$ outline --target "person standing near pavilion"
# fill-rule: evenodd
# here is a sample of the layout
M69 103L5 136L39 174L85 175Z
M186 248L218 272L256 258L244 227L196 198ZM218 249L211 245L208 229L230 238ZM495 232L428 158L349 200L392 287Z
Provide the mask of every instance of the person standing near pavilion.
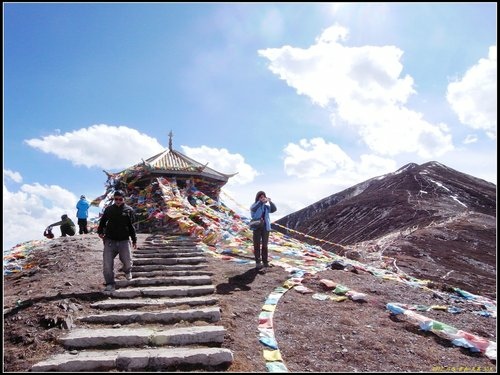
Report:
M269 214L275 212L277 209L275 204L266 195L264 191L260 191L256 194L255 201L250 207L251 217L252 220L261 220L261 225L253 229L253 237L254 255L257 269L261 269L263 267L269 267L268 254L268 246L269 234L271 230L271 223Z
M78 221L77 223L79 227L79 234L87 234L88 232L87 220L88 218L88 211L90 206L90 202L86 199L85 195L81 195L79 200L76 205L77 210L77 214L76 214Z

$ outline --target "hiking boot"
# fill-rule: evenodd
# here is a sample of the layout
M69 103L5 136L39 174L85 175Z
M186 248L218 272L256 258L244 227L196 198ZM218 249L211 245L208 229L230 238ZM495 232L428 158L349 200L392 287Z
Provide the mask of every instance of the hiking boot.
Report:
M129 271L126 275L126 279L128 280L132 280L132 273L130 272Z
M104 290L106 292L114 292L115 290L115 286L113 284L110 284L106 285L106 286Z
M268 262L264 262L263 265L265 268L271 267L271 266Z
M259 260L260 261L256 261L256 268L259 269L263 268L263 265L261 261Z

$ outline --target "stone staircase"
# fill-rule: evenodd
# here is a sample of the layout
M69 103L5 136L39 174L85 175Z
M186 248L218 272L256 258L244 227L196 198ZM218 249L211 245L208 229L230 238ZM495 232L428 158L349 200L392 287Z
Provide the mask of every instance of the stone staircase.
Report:
M201 371L225 370L233 361L232 351L220 347L224 339L226 329L216 323L220 320L220 310L211 279L211 273L206 270L205 254L197 248L197 241L191 237L179 235L151 235L133 254L133 280L116 280L116 291L106 293L109 298L97 301L90 306L96 309L96 314L79 317L77 327L58 340L67 351L32 366L31 372L59 371L69 372L98 371Z

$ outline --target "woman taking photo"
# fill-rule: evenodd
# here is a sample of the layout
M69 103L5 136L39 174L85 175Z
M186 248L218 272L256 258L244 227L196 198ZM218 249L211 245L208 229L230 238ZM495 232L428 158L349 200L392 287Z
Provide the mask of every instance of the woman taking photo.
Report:
M253 232L253 239L254 253L257 269L261 269L263 267L269 267L268 256L268 245L269 235L271 228L271 223L269 214L275 212L277 209L275 205L270 198L267 198L265 192L260 191L256 194L255 201L250 208L252 222L260 219L261 223L257 228L252 228Z

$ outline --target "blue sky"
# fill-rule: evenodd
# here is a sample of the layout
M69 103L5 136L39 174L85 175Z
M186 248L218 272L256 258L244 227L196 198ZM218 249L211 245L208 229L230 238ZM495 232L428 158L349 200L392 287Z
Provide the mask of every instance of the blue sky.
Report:
M4 250L21 242L43 238L43 229L66 213L75 218L75 205L81 193L92 199L104 193L106 178L103 169L114 173L142 161L168 147L168 132L173 131L173 148L223 173L239 173L225 186L222 201L245 216L258 190L265 190L278 207L274 220L365 180L391 172L408 163L435 161L496 184L497 72L496 38L497 34L497 3L115 3L3 3L4 140L3 219ZM94 208L90 216L96 216L100 209Z

